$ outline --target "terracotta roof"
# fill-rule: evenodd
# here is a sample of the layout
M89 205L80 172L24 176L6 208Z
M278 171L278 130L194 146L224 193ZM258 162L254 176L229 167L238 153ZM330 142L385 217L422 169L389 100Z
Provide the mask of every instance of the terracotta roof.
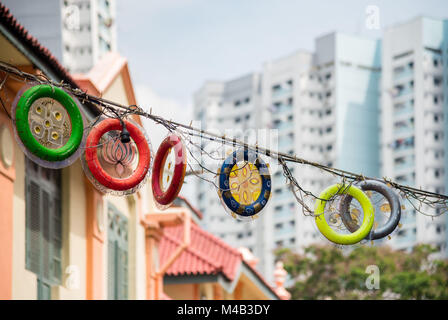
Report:
M128 66L127 59L121 56L116 52L108 52L93 66L87 74L74 74L73 79L81 89L89 94L96 96L103 96L105 93L119 76L121 76L125 90L126 101L115 101L124 104L135 105L137 104ZM133 118L141 125L143 125L139 115L133 115Z
M191 224L191 243L179 256L168 269L165 275L170 276L193 275L216 275L220 273L229 281L233 281L237 275L238 269L243 262L254 274L271 292L277 296L275 289L271 287L260 273L252 266L247 262L243 260L243 254L238 250L232 247L217 237L212 235L195 224ZM160 264L162 265L171 255L182 242L183 236L183 225L169 227L165 227L159 246Z
M105 54L93 68L91 68L89 72L85 74L74 74L73 77L77 83L81 86L81 83L89 82L93 85L96 92L93 92L93 94L104 93L106 90L112 83L118 75L127 64L127 60L115 52L109 52Z
M56 57L23 27L4 4L0 3L0 22L5 28L21 42L21 44L45 63L62 79L67 83L75 87L78 87L69 73L60 63Z
M171 300L173 299L166 294L167 293L162 292L161 300Z
M166 275L215 275L222 272L223 276L231 281L235 278L238 268L242 260L241 255L238 250L234 249L218 238L201 229L196 224L191 224L191 243L167 270ZM183 225L168 227L164 228L164 234L161 240L159 248L161 265L165 262L176 248L182 243L183 231Z

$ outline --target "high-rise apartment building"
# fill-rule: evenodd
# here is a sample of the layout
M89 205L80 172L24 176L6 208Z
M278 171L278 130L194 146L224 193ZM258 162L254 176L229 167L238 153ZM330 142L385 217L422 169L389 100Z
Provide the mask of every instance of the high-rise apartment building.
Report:
M3 0L4 3L25 28L53 53L58 60L62 61L65 67L72 73L87 73L105 53L116 50L115 0L42 0L38 1L18 0Z
M292 155L299 153L302 130L299 119L301 115L300 100L301 95L300 80L301 75L309 71L313 65L313 54L305 51L300 51L290 55L265 63L263 67L262 92L262 102L258 107L263 116L263 124L277 133L277 148L280 152ZM282 167L272 162L272 197L269 205L259 223L263 225L262 229L264 233L263 240L258 247L256 254L261 259L260 264L261 271L265 274L272 273L275 260L273 252L276 248L283 247L295 248L302 242L301 238L304 218L295 198L286 182ZM290 168L295 176L301 169L296 166Z
M207 81L194 95L194 117L201 122L202 130L213 130L222 134L230 134L236 138L243 140L248 129L257 129L260 123L260 113L258 109L260 102L260 76L258 72L225 82L213 81ZM206 213L203 220L203 225L209 231L225 240L229 244L235 246L242 245L250 248L252 252L257 252L255 248L259 240L255 238L256 234L254 230L259 224L257 220L252 223L237 221L224 211L215 188L209 182L198 180L197 200L198 206L201 211ZM209 161L204 165L215 170L219 162L206 157L203 161ZM257 132L251 130L253 135Z
M247 127L275 129L278 135L277 150L328 165L360 172L368 176L379 176L379 160L378 115L381 47L379 41L337 33L333 33L316 39L316 52L310 53L301 51L280 59L265 63L261 75L259 99L252 98L248 112L261 115L260 121L255 123L235 121L233 109L241 98L236 96L223 105L232 122L220 122L219 101L225 99L225 83L206 83L195 96L195 117L207 126L218 124L223 128ZM216 196L204 182L199 183L199 203L206 219L213 219L207 228L228 241L231 236L234 245L249 246L260 259L260 271L267 276L272 273L274 262L274 250L278 247L289 247L297 249L322 240L315 227L313 218L305 216L285 182L281 167L272 164L273 194L265 213L251 225L246 223L230 223ZM318 194L335 179L318 170L301 165L291 166L294 175L303 188ZM256 90L245 90L241 78L230 82L234 91L248 96ZM215 107L204 104L208 99ZM243 225L241 230L233 225Z
M398 182L438 193L446 194L448 182L447 164L448 128L447 100L448 86L447 68L448 62L448 20L440 20L423 17L419 17L410 21L385 29L383 41L382 66L383 73L382 79L381 115L382 133L382 174ZM438 247L440 256L448 256L447 246L448 238L447 226L448 220L446 214L433 219L416 212L409 203L404 203L408 208L402 218L403 226L391 241L395 248L409 251L417 243L428 243ZM422 211L431 214L438 214L441 210L422 207Z

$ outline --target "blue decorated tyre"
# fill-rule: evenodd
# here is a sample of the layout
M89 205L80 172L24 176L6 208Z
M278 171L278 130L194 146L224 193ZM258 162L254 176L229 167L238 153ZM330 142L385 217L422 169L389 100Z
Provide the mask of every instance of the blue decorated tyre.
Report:
M240 220L253 220L259 217L261 211L266 206L271 195L271 178L268 165L255 152L241 149L233 152L224 162L218 172L218 194L225 209L230 213L233 218Z

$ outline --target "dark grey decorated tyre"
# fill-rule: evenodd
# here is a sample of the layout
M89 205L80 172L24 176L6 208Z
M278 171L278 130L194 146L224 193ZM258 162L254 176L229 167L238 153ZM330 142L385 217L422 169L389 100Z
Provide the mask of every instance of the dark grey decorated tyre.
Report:
M401 217L401 207L399 198L392 188L388 187L385 183L374 180L366 180L355 184L364 191L374 191L379 193L385 197L389 204L391 212L390 216L386 223L376 229L372 229L365 239L372 240L377 240L386 237L394 231L398 225ZM351 201L354 197L347 195L341 199L339 209L340 214L342 221L347 229L351 232L355 232L359 227L353 219L349 210Z

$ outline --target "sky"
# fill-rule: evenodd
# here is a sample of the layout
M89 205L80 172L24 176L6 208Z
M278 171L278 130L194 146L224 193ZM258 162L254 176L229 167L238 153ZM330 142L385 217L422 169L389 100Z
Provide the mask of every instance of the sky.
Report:
M385 28L395 25L421 15L437 18L448 18L448 1L444 0L407 1L403 0L385 1L346 0L339 1L321 0L308 1L289 0L117 0L117 30L118 52L127 58L139 105L158 115L187 124L192 120L192 110L193 94L206 80L228 80L256 71L261 71L263 63L289 54L301 49L313 52L315 38L334 31L344 32L374 38L380 38ZM145 126L152 140L153 148L157 148L165 134L164 130L147 121ZM368 16L366 10L371 4L379 9L379 29L366 28Z
M150 104L154 110L161 109L162 113L176 107L184 113L191 110L193 93L207 80L226 80L255 71L261 70L263 63L286 55L300 49L314 50L314 38L333 31L338 31L380 38L384 28L420 15L443 18L448 16L448 1L427 0L423 1L380 1L348 0L344 1L254 0L117 0L117 29L118 51L128 59L132 78L137 92L137 98L141 104ZM365 27L366 15L366 8L369 4L379 7L380 30L372 30ZM185 121L184 115L172 114ZM163 108L158 108L158 104L164 104Z

